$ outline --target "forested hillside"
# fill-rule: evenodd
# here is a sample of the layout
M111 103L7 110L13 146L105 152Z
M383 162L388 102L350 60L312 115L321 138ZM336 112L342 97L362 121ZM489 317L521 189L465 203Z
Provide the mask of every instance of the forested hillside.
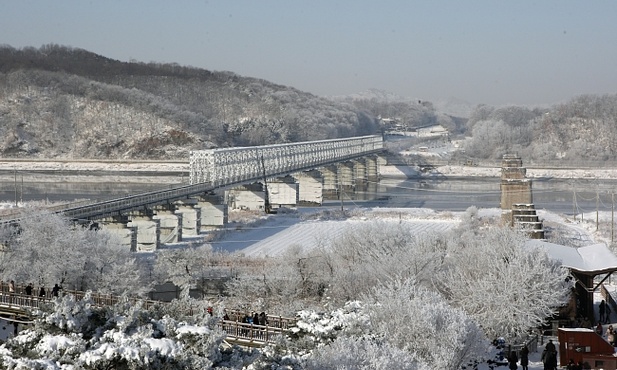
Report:
M470 137L465 146L466 155L471 157L499 159L503 154L517 152L522 156L523 160L548 161L575 164L579 163L596 164L602 161L617 161L617 94L611 95L582 95L568 102L545 109L531 109L513 106L498 108L486 106L478 106L467 123Z
M153 159L186 158L189 150L233 146L246 146L325 139L380 133L376 111L353 101L335 101L255 78L242 77L230 72L215 72L172 64L120 62L84 50L55 45L47 45L40 48L15 49L9 46L0 46L0 155L9 157L76 158L148 158ZM423 111L411 119L416 125L435 118L433 107L422 107Z
M9 46L0 47L0 155L16 157L117 158L185 158L189 150L230 146L242 146L324 139L378 133L379 129L375 117L349 103L337 102L259 79L244 77L228 72L215 72L172 64L162 64L115 61L84 50L48 44L38 49L32 48L16 49Z

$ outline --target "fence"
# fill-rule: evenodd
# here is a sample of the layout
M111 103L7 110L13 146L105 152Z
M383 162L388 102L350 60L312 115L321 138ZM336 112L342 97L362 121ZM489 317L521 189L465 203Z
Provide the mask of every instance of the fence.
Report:
M251 343L259 342L260 343L271 343L279 336L283 334L286 330L279 327L275 327L267 325L266 326L243 323L236 321L221 320L217 324L226 335L228 340L236 341L243 340L249 341Z

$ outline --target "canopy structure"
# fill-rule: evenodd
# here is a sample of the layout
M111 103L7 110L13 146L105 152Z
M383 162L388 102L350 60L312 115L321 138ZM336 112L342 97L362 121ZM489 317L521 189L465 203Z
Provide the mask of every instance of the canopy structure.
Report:
M531 247L537 247L545 250L551 258L561 261L563 266L569 268L577 284L577 293L579 297L581 306L579 314L593 322L597 321L594 316L593 294L611 274L617 270L617 256L604 244L597 244L581 247L571 247L533 239L526 242L526 246ZM596 275L607 274L602 280L594 286L594 279Z
M605 244L597 244L581 247L571 247L533 239L527 241L526 246L540 247L545 250L551 258L561 261L564 266L579 273L593 276L617 271L617 257L608 248Z

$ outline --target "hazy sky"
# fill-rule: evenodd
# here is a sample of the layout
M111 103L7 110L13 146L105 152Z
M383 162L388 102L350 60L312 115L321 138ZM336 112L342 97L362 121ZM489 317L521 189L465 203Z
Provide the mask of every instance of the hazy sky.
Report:
M345 95L375 88L408 97L430 100L455 97L474 103L501 104L543 104L560 102L581 94L617 93L617 0L540 0L536 1L516 0L503 1L448 0L401 1L327 0L223 0L217 1L159 0L73 0L3 0L0 6L0 43L16 47L35 46L51 43L81 48L121 61L170 62L218 71L231 71L241 75L260 78L320 95Z

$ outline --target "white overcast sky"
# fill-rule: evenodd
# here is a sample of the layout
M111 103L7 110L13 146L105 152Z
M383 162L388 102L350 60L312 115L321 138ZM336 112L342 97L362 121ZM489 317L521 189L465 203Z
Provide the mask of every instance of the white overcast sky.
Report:
M5 0L0 3L0 43L20 48L52 43L85 49L107 57L124 61L167 62L261 78L319 95L346 95L374 88L413 98L432 100L454 97L473 103L500 104L550 104L564 101L581 94L615 93L617 89L617 0L574 1L566 0L481 0L429 0L417 1L313 0L309 1L281 0L160 1L156 0L93 1L79 0Z

